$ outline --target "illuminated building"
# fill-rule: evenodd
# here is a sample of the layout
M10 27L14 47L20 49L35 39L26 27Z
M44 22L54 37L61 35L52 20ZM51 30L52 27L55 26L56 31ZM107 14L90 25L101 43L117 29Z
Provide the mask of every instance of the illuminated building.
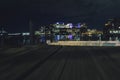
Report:
M48 37L50 33L49 29L45 26L41 26L38 31L35 31L35 35L37 39L37 42L40 42L45 43L46 41L47 36ZM46 36L46 34L47 34L47 35Z
M85 40L90 40L94 41L99 40L99 37L102 37L103 33L102 31L99 31L95 29L87 29L87 32L81 34L85 36L85 38L88 38Z
M57 22L54 24L52 24L47 27L42 28L42 27L37 31L35 31L35 35L38 36L40 40L43 39L44 36L44 40L48 41L49 39L49 42L65 41L85 41L92 40L96 41L94 40L99 40L99 37L100 39L102 34L103 36L103 32L101 31L99 31L95 29L90 30L92 29L87 29L87 25L84 23L79 23L75 25L71 23L68 23L66 24L62 22Z
M115 18L113 19L109 19L105 24L105 26L103 32L106 40L113 40L120 39L120 18Z
M82 23L78 23L76 26L71 23L64 24L64 23L57 22L56 24L53 24L51 31L52 39L53 41L66 40L80 40L80 36L82 33L87 31L87 27L85 23L81 24Z

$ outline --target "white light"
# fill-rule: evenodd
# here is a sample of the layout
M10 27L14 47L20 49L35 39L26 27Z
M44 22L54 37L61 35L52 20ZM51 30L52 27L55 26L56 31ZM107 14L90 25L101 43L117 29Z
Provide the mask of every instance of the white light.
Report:
M20 35L22 33L10 33L7 35Z
M58 24L59 24L59 22L55 23Z
M30 35L30 33L22 33L23 37L25 35Z
M118 33L118 31L113 31L113 33Z
M111 30L110 33L113 33Z

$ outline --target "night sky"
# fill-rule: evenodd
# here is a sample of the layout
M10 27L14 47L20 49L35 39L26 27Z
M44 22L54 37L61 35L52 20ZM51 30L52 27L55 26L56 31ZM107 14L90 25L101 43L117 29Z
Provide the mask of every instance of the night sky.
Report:
M19 32L28 31L29 22L30 18L32 20L34 29L37 29L37 26L40 25L44 25L56 22L58 21L63 22L72 22L74 23L85 22L87 23L89 27L93 28L102 29L106 20L109 18L118 17L120 17L120 0L0 0L0 25L5 27L4 28L9 32Z

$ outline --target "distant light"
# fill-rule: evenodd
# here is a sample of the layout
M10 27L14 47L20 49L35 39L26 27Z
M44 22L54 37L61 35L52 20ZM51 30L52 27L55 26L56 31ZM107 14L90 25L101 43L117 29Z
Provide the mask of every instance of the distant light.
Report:
M120 30L120 25L119 28Z
M84 27L83 23L82 25L81 23L81 27Z
M114 34L120 34L120 30L112 30L114 31L109 31L109 33Z
M71 23L69 23L69 28L72 28L73 26L73 24Z
M23 37L25 35L30 35L30 33L22 33Z
M58 24L59 24L59 22L55 23Z
M57 24L56 28L60 28L59 24L58 26Z
M92 31L89 29L87 29L87 31Z
M119 33L119 31L115 30L117 31L113 31L113 33Z
M40 35L40 31L35 31L35 35Z
M112 22L112 26L116 26L113 24Z
M20 35L22 33L11 33L7 34L12 36L13 35Z
M108 26L107 22L105 25L106 26Z
M114 32L110 31L111 34Z
M79 22L77 28L80 28L81 26L81 24Z
M68 25L67 23L66 28L69 28L69 24Z
M56 24L60 24L64 25L64 22L56 22Z
M68 27L66 28L72 28L73 26L73 24L72 23L68 23L66 26Z
M57 40L60 40L60 35L57 35Z
M44 35L45 33L39 31L35 31L35 35ZM29 35L30 35L30 34L29 33Z
M68 35L68 37L71 41L73 37L72 35Z

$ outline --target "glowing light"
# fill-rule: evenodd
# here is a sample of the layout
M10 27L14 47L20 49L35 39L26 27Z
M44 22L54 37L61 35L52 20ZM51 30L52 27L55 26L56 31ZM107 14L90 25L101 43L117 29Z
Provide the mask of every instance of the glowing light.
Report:
M77 28L80 28L81 26L81 24L79 22Z
M21 33L10 33L7 35L21 35Z
M108 31L112 34L120 34L120 30L115 30L113 31Z
M69 27L72 28L73 26L73 24L71 23L69 23Z
M106 23L105 26L106 26L110 25Z
M25 35L30 35L30 33L22 33L23 37Z
M71 41L73 38L73 36L72 35L68 35L68 37Z
M72 28L73 26L73 24L71 23L69 23L65 26L68 28Z
M69 24L68 25L67 23L66 28L69 28Z
M112 26L115 26L113 23Z
M60 35L57 35L57 40L60 40Z
M56 22L56 24L59 24L59 22Z

